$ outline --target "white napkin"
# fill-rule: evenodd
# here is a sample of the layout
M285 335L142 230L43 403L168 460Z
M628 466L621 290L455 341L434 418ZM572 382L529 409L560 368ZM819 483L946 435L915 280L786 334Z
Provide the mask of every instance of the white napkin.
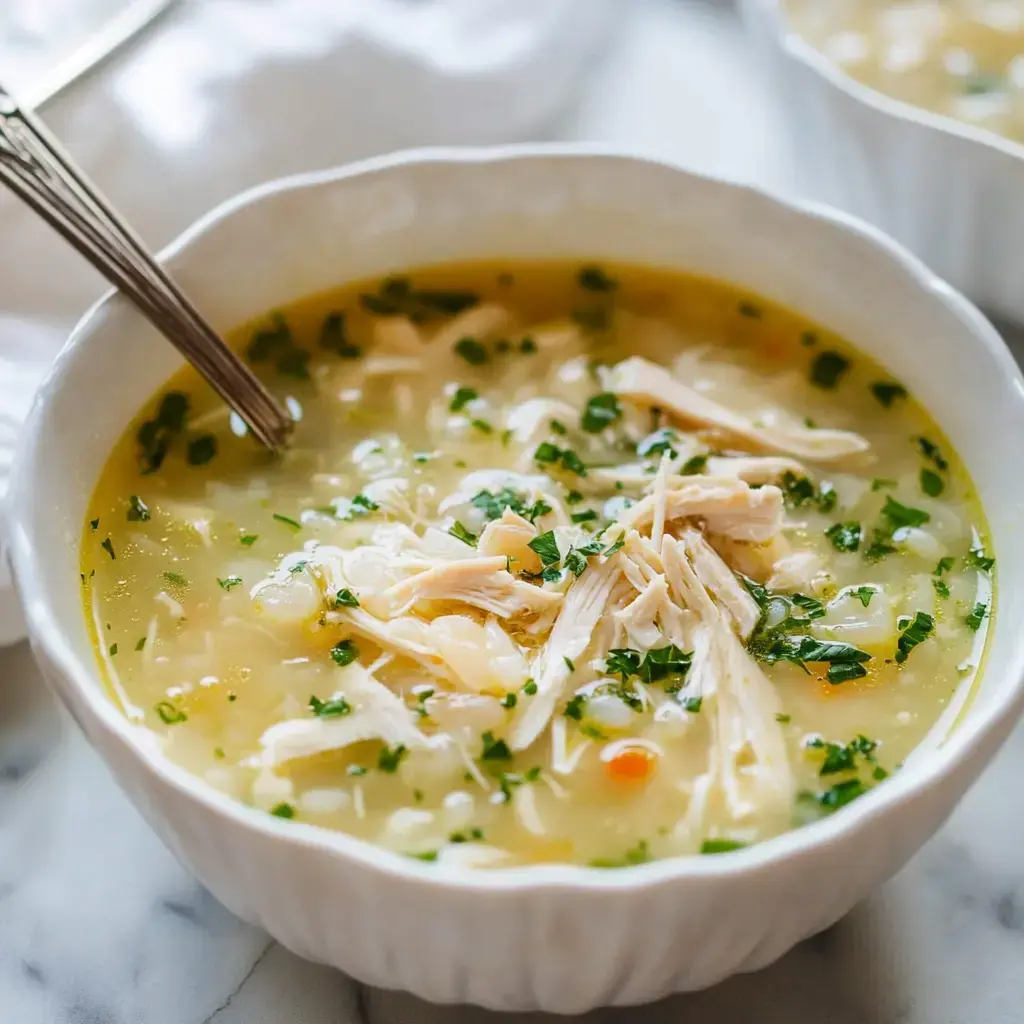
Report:
M69 149L127 212L144 238L167 239L177 234L202 211L236 191L266 179L408 146L487 143L536 137L566 107L626 7L611 0L183 0L145 33L129 41L117 56L74 84L42 111ZM0 394L0 498L6 489L16 433L31 394L56 350L53 320L78 314L96 283L86 266L60 252L56 270L51 239L44 239L28 211L0 195L6 245L0 252L0 308L13 314L0 320L0 368L8 364ZM4 558L0 557L0 646L18 640L24 633ZM27 285L44 277L53 283L43 292ZM98 2L109 9L112 0L77 0L80 6ZM0 56L15 42L0 37ZM19 83L27 95L34 91L31 81Z

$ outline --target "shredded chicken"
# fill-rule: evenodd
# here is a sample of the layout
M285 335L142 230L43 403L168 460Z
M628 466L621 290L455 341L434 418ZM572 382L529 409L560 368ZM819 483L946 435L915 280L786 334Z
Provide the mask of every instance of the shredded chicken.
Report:
M675 378L667 369L635 355L606 371L605 386L618 396L660 408L681 421L720 431L725 435L755 447L814 461L831 461L867 451L869 446L867 441L855 433L787 424L757 425L746 417L701 394Z
M781 528L783 515L782 492L770 485L754 489L739 479L732 477L692 477L681 487L664 491L663 495L651 494L625 511L618 520L622 526L640 530L654 524L661 508L665 519L670 521L688 518L704 520L709 532L726 536L737 540L763 543L771 539Z
M513 750L524 750L534 742L550 720L572 673L571 663L581 656L589 645L593 631L604 612L615 584L621 574L619 559L613 556L602 564L588 569L569 589L557 619L535 667L534 676L537 692L519 704L509 735L509 744Z
M712 476L734 476L749 484L765 484L777 482L787 472L801 478L806 478L812 476L800 462L790 458L771 456L741 456L731 457L713 456L708 458L706 466L707 473Z
M273 768L290 761L338 750L371 739L380 740L389 745L401 744L410 749L429 745L429 739L414 725L414 716L399 697L356 662L342 670L335 698L342 697L352 706L351 712L341 716L290 719L271 726L261 737L263 765Z
M477 547L481 555L502 556L512 561L514 570L535 573L541 569L541 563L538 555L529 547L529 543L537 537L538 531L536 526L506 507L500 519L493 520L486 526L479 539Z
M752 633L760 618L760 609L752 597L714 549L708 544L699 532L691 529L684 532L681 538L688 558L698 579L705 589L713 595L721 607L729 615L744 641Z

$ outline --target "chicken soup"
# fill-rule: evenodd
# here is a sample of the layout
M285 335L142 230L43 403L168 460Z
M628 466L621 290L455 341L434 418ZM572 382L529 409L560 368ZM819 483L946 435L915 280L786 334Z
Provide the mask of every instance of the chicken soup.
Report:
M790 0L786 1L794 26L812 44L856 80L902 101L1024 142L1024 0Z
M82 596L105 678L128 718L156 734L170 757L229 795L278 818L342 830L408 856L481 868L550 861L617 867L675 855L726 853L838 810L885 780L926 736L948 731L977 671L992 610L993 561L970 480L936 425L901 383L835 336L770 303L709 280L632 267L543 264L449 266L344 288L274 312L233 339L298 420L292 446L281 458L264 453L190 368L150 402L114 449L93 496L82 540Z

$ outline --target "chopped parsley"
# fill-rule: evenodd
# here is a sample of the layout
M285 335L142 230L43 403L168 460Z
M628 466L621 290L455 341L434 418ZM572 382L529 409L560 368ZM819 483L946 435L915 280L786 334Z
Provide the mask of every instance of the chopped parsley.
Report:
M838 783L820 795L814 797L820 806L828 812L834 811L850 803L867 792L867 788L859 778L852 778Z
M577 278L579 286L585 290L605 293L613 291L617 288L617 282L606 274L600 267L592 265L582 267Z
M514 692L506 692L499 702L502 707L507 710L515 708L518 702L518 695Z
M310 696L308 703L309 710L318 718L329 718L346 716L352 712L352 707L344 697L333 698L327 701L323 701L314 696Z
M115 641L115 643L111 644L109 648L109 653L111 657L116 656L118 652L118 645Z
M550 530L530 540L528 545L540 558L543 566L547 567L559 561L561 557L554 532Z
M950 597L950 590L948 584L943 580L939 578L933 578L932 582L935 590L938 596L943 599L946 599Z
M563 655L563 661L570 673L575 673L576 667L572 659L567 656Z
M240 542L243 546L250 547L258 540L258 535L244 534L240 538Z
M822 389L835 389L844 375L848 370L850 366L849 360L839 353L834 351L823 351L816 356L811 365L810 378L811 382Z
M478 392L472 388L460 386L456 391L451 400L449 406L450 412L461 412L470 402L479 398Z
M359 656L359 651L357 646L352 639L348 638L337 643L330 651L331 658L340 666L346 666L356 661Z
M168 725L178 724L187 721L187 714L170 701L166 700L157 703L154 709L162 721Z
M626 851L622 857L617 859L608 859L600 858L589 861L589 867L605 869L616 869L639 865L650 861L651 857L648 842L641 839L635 846Z
M873 478L871 485L871 492L877 492L886 489L891 489L898 486L898 481L893 479L883 478Z
M129 505L127 513L127 520L132 522L143 521L147 521L151 518L151 514L147 505L136 495L131 495L129 499Z
M954 568L955 561L952 557L946 556L939 560L933 572L934 576L939 577L950 571Z
M872 597L878 592L876 587L863 585L847 591L848 595L859 600L865 608L869 607Z
M850 522L846 523L837 523L825 530L825 536L829 539L836 550L842 552L854 552L858 550L862 539L862 525L858 522Z
M886 408L891 408L896 400L908 397L907 391L900 383L891 382L875 382L870 385L870 391L877 401Z
M493 428L491 424L484 420L477 418L471 419L471 426L475 429L482 433L487 434L493 433Z
M401 762L408 753L407 747L401 743L393 747L384 746L380 751L378 757L378 767L381 771L392 774L396 772Z
M987 555L984 548L979 544L971 547L964 560L965 567L983 572L990 572L995 564L995 558Z
M988 612L988 604L984 602L977 602L970 613L965 618L965 623L971 630L977 632L980 628Z
M485 761L509 761L513 758L505 739L495 738L492 732L488 730L482 734L482 748L481 759Z
M678 452L674 446L680 442L679 434L669 428L660 428L647 435L637 445L637 454L645 458L666 453L673 458Z
M567 702L563 712L564 717L577 721L581 721L583 719L588 698L583 694L576 694Z
M691 457L685 462L680 471L682 475L694 475L702 473L706 467L708 460L708 454L699 454Z
M360 347L349 342L346 323L346 313L335 311L327 314L322 323L319 335L319 346L323 348L334 352L343 358L353 359L359 357L362 353Z
M456 520L449 528L448 533L457 539L470 546L475 547L477 542L477 537L464 526L460 521Z
M536 694L538 689L536 682L532 679L528 679L524 684L522 688L523 692L528 696L532 696Z
M817 488L808 477L799 476L788 470L782 475L779 483L787 505L792 508L799 508L809 505L816 508L823 513L828 513L836 508L838 497L833 486L825 481Z
M918 610L913 617L907 616L900 616L897 621L897 626L900 631L895 658L896 662L900 664L905 663L911 650L929 638L934 630L934 618L929 614Z
M216 456L218 449L218 443L216 437L211 434L204 434L190 440L187 447L187 462L193 466L202 466L207 464Z
M134 649L137 653L143 650L145 646L147 638L142 636L136 643Z
M746 848L747 844L744 842L723 838L715 838L703 840L700 850L701 855L711 855L731 852Z
M616 422L622 415L617 396L611 393L606 392L589 397L581 416L580 425L583 430L592 433L599 433Z
M923 457L933 463L937 469L944 471L948 469L948 462L942 455L938 446L925 437L921 436L916 438L919 449Z
M139 428L136 436L143 475L157 471L162 464L169 450L172 440L183 431L190 403L189 397L185 393L172 391L163 396L154 419L146 420Z
M472 292L456 290L426 289L414 288L409 278L397 276L384 279L376 294L366 293L360 295L360 303L366 311L379 316L405 316L417 324L455 315L478 304L479 296Z
M701 710L703 697L698 696L694 697L684 697L680 699L680 703L683 709L690 713L699 713Z
M593 509L587 509L577 513L572 513L570 517L572 522L578 524L594 521L598 518L597 512Z
M610 675L620 675L624 684L630 677L637 676L648 684L662 681L671 677L676 684L670 688L670 692L676 692L682 687L682 681L692 664L692 652L685 652L672 643L664 647L650 649L642 657L639 651L629 648L610 650L605 665L605 672Z
M224 578L218 578L218 583L221 588L226 591L229 591L242 583L241 577L232 575Z
M180 573L172 571L166 571L161 574L163 578L170 586L178 588L184 588L188 587L189 583L186 577Z
M522 496L510 488L504 487L497 492L481 491L472 497L471 504L483 512L488 521L500 519L507 507L532 523L538 518L551 512L552 508L545 500L539 499L528 506Z
M542 442L535 451L533 457L538 463L553 465L558 464L564 469L582 477L587 475L585 466L580 458L573 450L559 447L550 442Z
M484 345L474 338L467 336L457 341L453 347L454 353L473 366L481 366L489 362L489 355Z
M929 522L931 518L929 512L904 505L890 496L887 496L885 504L882 509L882 514L894 530L906 527L917 528Z
M111 539L108 537L101 542L101 546L108 554L112 560L116 559L115 551L114 550Z
M284 515L276 513L272 513L273 520L281 523L296 531L301 530L301 524L294 519Z
M920 484L922 492L931 497L937 497L942 494L945 486L944 482L938 474L927 468L922 468L920 472Z
M271 809L270 813L274 816L289 820L295 818L296 814L295 808L290 803L282 802Z
M345 588L338 591L335 596L335 606L355 607L359 607L360 603L358 599L349 588Z

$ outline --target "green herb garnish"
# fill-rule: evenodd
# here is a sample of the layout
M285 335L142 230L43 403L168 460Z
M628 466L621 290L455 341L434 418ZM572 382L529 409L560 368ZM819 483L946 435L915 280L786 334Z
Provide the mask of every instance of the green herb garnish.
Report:
M310 696L308 703L309 710L318 718L329 718L346 716L352 712L352 707L344 697L333 698L325 702L314 696Z
M451 400L449 406L450 412L460 412L472 401L476 400L479 396L478 392L472 388L460 386L456 391Z
M136 495L131 495L129 499L129 505L127 513L127 520L132 522L141 521L147 521L151 518L151 514L147 505Z
M580 425L583 430L592 433L599 433L616 422L622 414L616 395L607 392L589 397L581 417Z
M359 656L359 652L358 648L353 640L349 638L336 643L330 652L331 658L340 666L346 666L356 661Z
M823 351L816 356L811 365L810 378L811 382L820 388L829 389L836 388L842 377L848 370L850 366L849 360L839 353L834 351Z
M895 657L896 663L905 663L911 650L929 638L934 630L934 618L929 614L918 610L913 617L901 615L897 621L897 626L900 631Z

